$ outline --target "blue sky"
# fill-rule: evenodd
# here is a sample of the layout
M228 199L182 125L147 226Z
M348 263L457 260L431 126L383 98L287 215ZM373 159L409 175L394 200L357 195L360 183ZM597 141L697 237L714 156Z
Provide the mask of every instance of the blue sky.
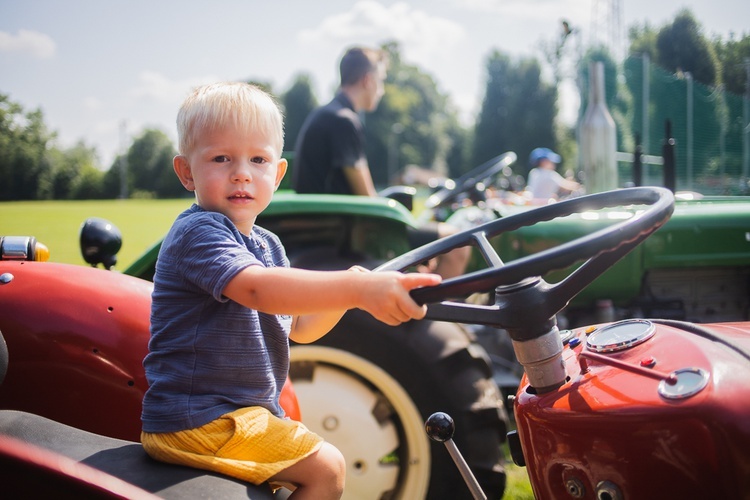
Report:
M350 1L264 0L180 0L0 0L0 91L29 110L41 108L48 126L59 134L59 144L65 148L81 140L98 151L103 167L108 168L116 154L146 127L159 128L175 139L174 116L183 97L195 85L220 80L257 80L270 82L278 93L285 91L299 72L312 76L318 100L327 101L335 91L337 61L345 47L354 44L375 45L394 38L401 43L403 59L432 75L467 120L472 119L483 98L485 58L495 48L516 56L541 56L540 43L557 38L562 18L581 31L580 42L585 45L595 33L603 33L607 21L595 21L611 1L599 0L415 0L411 1L367 0ZM690 8L709 36L750 33L750 4L745 0L620 0L622 30L637 22L659 26L672 20L681 7ZM575 99L567 99L566 110L575 105Z

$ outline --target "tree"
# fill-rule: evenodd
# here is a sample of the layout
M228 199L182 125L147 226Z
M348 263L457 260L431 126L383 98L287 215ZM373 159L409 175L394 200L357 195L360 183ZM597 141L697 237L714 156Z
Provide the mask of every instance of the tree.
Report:
M727 104L715 92L722 84L722 63L717 55L725 55L720 44L709 42L702 33L702 28L688 9L680 10L672 22L664 25L658 31L649 27L631 30L631 56L625 63L627 82L632 94L640 101L634 108L633 119L633 130L641 131L643 121L643 61L635 57L648 53L654 65L649 68L649 98L646 109L650 132L648 138L649 150L644 152L648 154L658 154L665 132L665 123L670 122L672 135L676 140L678 177L685 178L691 174L690 182L704 174L714 175L725 161L720 158L727 145L722 146L721 131L727 129ZM688 132L694 139L700 139L701 145L688 151ZM688 101L692 109L692 115L688 114ZM692 170L688 172L688 157Z
M732 34L726 42L718 38L713 41L713 48L721 65L721 80L725 86L725 90L732 93L740 95L746 92L748 76L748 72L747 65L750 64L750 35L746 34L740 39L735 39Z
M632 55L648 55L653 62L656 59L658 30L653 27L647 22L642 25L635 24L630 27L628 35L630 43L629 53Z
M296 77L291 87L282 96L285 118L285 145L284 149L287 151L294 151L297 138L300 130L306 118L318 105L317 101L312 90L310 75L302 74Z
M48 156L50 165L49 174L40 179L40 184L38 194L38 199L83 199L102 198L102 184L103 174L97 167L98 162L95 150L86 146L81 140L78 144L66 150L52 149L48 152Z
M11 101L7 95L0 93L0 201L37 199L39 188L39 179L48 176L50 167L47 156L47 149L56 136L47 130L41 110L25 112L20 104Z
M176 153L174 146L166 134L160 130L152 129L146 129L132 144L127 153L127 178L129 190L131 197L145 196L166 198L179 196L184 193L184 189L175 175L173 169L172 160ZM110 170L119 168L119 164L115 162Z
M477 165L499 154L514 150L523 163L533 148L542 146L554 149L556 145L555 134L555 119L557 112L557 91L554 85L541 81L541 65L535 58L529 58L513 61L507 54L494 50L487 59L487 82L485 96L475 128L472 163Z
M664 26L659 32L656 38L656 44L657 52L655 62L662 67L673 73L681 73L690 72L696 81L709 85L714 85L720 83L721 74L717 58L712 46L702 34L700 26L689 10L685 9L678 13L672 24Z
M90 163L86 163L81 166L78 173L71 186L69 197L71 199L83 200L88 199L104 199L103 181L104 173Z
M384 185L406 165L413 164L435 169L440 175L445 175L451 167L447 159L458 163L454 141L462 134L455 132L458 125L457 113L446 96L440 93L433 78L415 66L404 63L401 58L399 46L395 41L382 45L389 55L389 67L385 87L385 94L377 110L365 116L366 124L367 155L376 185Z

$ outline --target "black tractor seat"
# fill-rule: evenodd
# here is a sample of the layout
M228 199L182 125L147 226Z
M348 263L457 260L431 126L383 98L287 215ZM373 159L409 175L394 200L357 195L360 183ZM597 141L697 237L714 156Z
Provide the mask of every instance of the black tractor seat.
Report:
M0 496L7 498L40 498L51 494L50 498L151 498L156 497L168 499L274 499L271 489L267 484L257 486L215 473L155 461L146 454L141 444L94 434L29 413L11 410L0 410L0 469L3 479L0 489Z

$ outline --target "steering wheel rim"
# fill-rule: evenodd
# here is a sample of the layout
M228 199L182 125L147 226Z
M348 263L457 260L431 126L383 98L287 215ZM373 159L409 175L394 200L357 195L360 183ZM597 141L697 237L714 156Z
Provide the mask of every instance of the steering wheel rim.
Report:
M515 163L517 156L514 152L509 151L492 158L479 166L464 174L454 181L454 187L445 187L429 196L424 205L426 209L434 209L444 205L452 201L459 195L467 191L472 188L478 183L482 182L498 173L505 167Z
M550 292L556 294L555 306L564 305L604 271L655 231L669 219L674 209L674 197L671 191L657 186L620 189L566 200L495 220L430 243L393 259L378 267L376 271L394 270L402 271L456 248L471 244L478 247L489 267L446 280L439 285L412 290L411 295L418 303L431 304L446 300L469 296L473 293L490 291L502 286L516 285L530 278L542 276L552 270L565 268L577 262L587 260L576 271L557 284L549 286ZM584 211L604 209L628 205L648 205L647 209L628 219L552 248L504 264L488 240L503 233Z

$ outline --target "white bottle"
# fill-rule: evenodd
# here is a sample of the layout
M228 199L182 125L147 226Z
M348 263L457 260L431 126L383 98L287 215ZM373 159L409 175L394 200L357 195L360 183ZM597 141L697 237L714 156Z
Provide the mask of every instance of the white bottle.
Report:
M582 166L584 174L584 186L587 193L601 192L616 189L618 185L618 179L616 159L616 130L614 121L606 105L604 85L604 64L600 61L590 63L589 102L582 120L580 132Z

